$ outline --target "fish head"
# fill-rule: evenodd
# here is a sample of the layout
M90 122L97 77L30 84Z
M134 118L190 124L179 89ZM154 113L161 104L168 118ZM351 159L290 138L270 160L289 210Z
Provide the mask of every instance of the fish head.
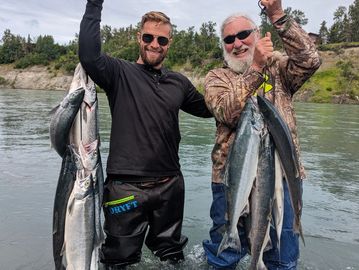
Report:
M73 107L79 107L84 98L85 90L82 88L80 88L76 90L67 94L61 103L60 106L64 108Z
M85 169L89 170L93 170L96 166L98 162L99 157L99 153L98 146L99 140L96 139L96 140L89 144L85 145L81 143L79 146L79 154L83 165Z

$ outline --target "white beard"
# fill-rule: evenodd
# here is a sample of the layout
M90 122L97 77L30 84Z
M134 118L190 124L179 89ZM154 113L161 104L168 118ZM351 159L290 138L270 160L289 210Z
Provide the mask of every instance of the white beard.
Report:
M253 61L253 54L250 54L247 58L243 59L240 60L232 56L231 53L226 52L228 51L223 50L223 53L224 59L229 67L234 71L237 73L244 73L251 65Z

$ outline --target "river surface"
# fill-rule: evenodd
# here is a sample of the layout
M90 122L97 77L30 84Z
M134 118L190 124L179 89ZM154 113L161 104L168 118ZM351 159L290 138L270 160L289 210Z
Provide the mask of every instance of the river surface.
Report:
M52 258L52 210L56 186L61 165L61 159L50 146L49 137L49 113L62 99L65 93L56 91L4 90L0 91L0 269L9 270L31 269L38 270L54 269ZM304 203L302 221L305 237L306 245L301 244L301 256L298 269L340 270L359 270L359 106L324 104L296 104L297 117L304 164L307 170L308 178L304 185ZM213 119L200 119L180 113L182 138L180 150L180 160L186 185L185 215L182 232L189 237L189 243L185 249L186 261L177 268L160 262L144 247L142 262L129 269L208 269L201 244L202 240L209 238L208 231L211 225L209 210L211 201L210 182L211 167L210 154L214 140L215 125ZM106 97L100 93L100 129L102 144L101 148L103 160L107 160L110 120ZM246 269L248 259L244 260L236 269Z

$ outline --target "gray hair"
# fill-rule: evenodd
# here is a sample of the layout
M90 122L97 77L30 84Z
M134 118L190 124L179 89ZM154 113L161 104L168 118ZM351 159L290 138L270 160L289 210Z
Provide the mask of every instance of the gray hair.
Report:
M223 22L221 26L221 39L225 38L224 37L223 35L224 29L228 24L240 18L243 18L250 22L251 26L252 24L253 29L257 29L257 26L255 22L247 15L239 13L236 13L226 18Z

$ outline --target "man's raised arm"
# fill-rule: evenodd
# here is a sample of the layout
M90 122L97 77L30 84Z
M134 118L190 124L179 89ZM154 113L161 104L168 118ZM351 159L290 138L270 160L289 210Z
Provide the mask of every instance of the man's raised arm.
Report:
M80 25L79 44L79 58L81 63L83 67L90 77L94 80L96 84L103 88L107 88L110 83L111 73L110 57L106 56L107 55L101 53L101 44L100 27L101 15L103 0L87 0L86 10Z

